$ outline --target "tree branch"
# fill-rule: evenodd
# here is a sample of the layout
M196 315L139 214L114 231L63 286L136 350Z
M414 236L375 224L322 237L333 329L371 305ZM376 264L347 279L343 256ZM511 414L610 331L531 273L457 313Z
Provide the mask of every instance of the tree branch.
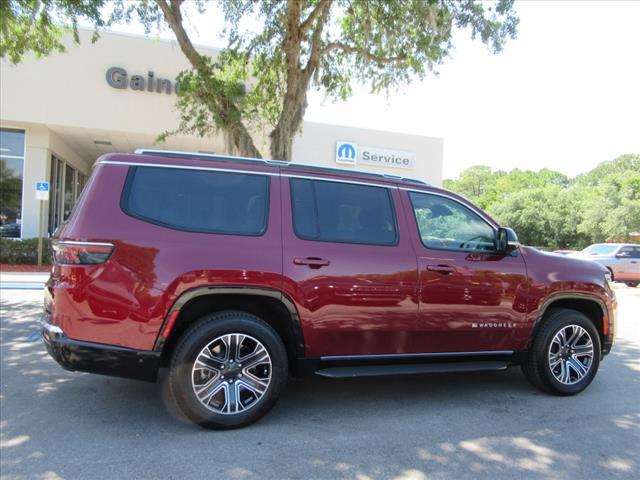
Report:
M322 33L327 20L328 14L330 9L326 8L321 14L312 34L310 41L311 47L309 58L303 72L305 80L305 90L308 86L309 80L318 67L323 52L322 43Z
M316 19L327 9L328 9L333 2L333 0L320 0L314 9L309 15L306 20L304 20L300 26L300 30L303 35L307 33L311 28Z
M353 47L340 42L329 42L323 50L323 54L335 49L339 49L346 53L356 53L361 55L368 60L376 63L381 66L388 64L397 63L406 60L406 55L401 55L390 57L380 57L369 52L363 48Z
M212 113L224 121L225 125L223 130L230 140L231 144L243 155L260 158L261 154L255 145L250 133L240 119L235 119L230 116L230 112L235 111L236 107L230 99L221 92L209 92L205 95L199 92L200 97ZM206 64L193 45L182 23L182 15L180 9L183 0L163 0L155 0L162 11L165 19L176 36L179 46L195 70L205 75L212 75L211 69L205 69Z
M176 36L179 46L189 61L196 70L201 66L201 56L196 50L186 32L182 23L182 15L180 10L180 6L183 0L169 0L171 5L167 4L167 0L156 0L156 2L164 14L165 19Z

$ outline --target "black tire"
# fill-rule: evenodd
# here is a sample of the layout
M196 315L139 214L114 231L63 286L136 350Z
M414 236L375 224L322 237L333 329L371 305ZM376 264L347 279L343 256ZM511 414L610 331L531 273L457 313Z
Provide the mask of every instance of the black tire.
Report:
M260 419L274 406L285 386L288 378L288 360L284 344L278 334L266 323L254 315L240 311L223 311L204 316L188 329L180 338L172 355L168 380L172 398L180 410L193 422L205 428L214 429L231 429L246 426ZM193 367L197 357L209 343L220 337L229 334L242 334L260 342L268 352L271 364L269 368L271 376L265 391L260 398L250 405L247 409L237 413L222 413L213 411L200 401L196 395L192 375L195 375ZM224 390L225 403L228 390ZM229 379L225 382L229 389ZM243 381L236 381L237 385Z
M546 314L529 351L527 359L522 366L523 374L534 386L547 393L564 396L577 394L584 390L593 380L598 370L601 352L601 345L599 333L591 320L580 312L568 309L554 309ZM552 371L549 359L549 353L552 341L560 330L571 325L576 325L583 328L589 336L593 345L593 355L589 369L582 379L572 384L565 384L558 380Z
M626 282L626 285L632 288L636 288L640 282Z

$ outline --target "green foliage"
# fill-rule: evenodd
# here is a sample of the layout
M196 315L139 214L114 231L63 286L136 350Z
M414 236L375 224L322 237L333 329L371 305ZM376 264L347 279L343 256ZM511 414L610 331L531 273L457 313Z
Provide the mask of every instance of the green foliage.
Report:
M28 51L40 56L65 49L60 39L65 30L71 30L78 42L77 25L79 19L88 20L96 29L116 23L140 22L148 33L168 27L174 32L181 49L193 68L181 74L177 106L181 116L178 129L160 134L160 140L174 133L206 135L221 129L231 148L244 155L261 156L252 135L271 129L270 156L289 161L293 139L300 129L307 105L307 91L314 87L333 100L346 100L357 83L376 92L394 90L436 71L452 50L452 33L455 28L465 29L495 52L500 51L507 39L515 37L518 20L513 7L514 0L353 0L236 0L223 2L166 0L1 0L2 25L1 54L17 64ZM202 55L195 49L184 24L184 4L202 14L209 9L224 16L225 26L222 34L229 44L215 60Z
M582 248L592 243L614 240L631 241L630 233L640 231L640 155L627 154L601 164L589 172L570 180L561 173L546 169L535 172L515 169L508 173L501 171L492 172L490 167L480 166L470 167L454 180L445 180L445 187L463 195L484 209L504 225L514 228L523 243L554 248Z
M36 238L21 240L17 240L0 238L0 263L7 264L25 264L32 265L37 263L37 253L38 239ZM51 255L50 240L44 237L43 242L43 264L51 264Z
M71 32L75 42L79 43L78 28L78 20L87 20L96 28L92 41L98 38L97 29L107 26L108 21L104 19L101 12L107 3L107 0L0 0L0 58L8 57L13 64L18 64L27 53L32 52L39 58L55 52L65 52L62 40L65 33Z

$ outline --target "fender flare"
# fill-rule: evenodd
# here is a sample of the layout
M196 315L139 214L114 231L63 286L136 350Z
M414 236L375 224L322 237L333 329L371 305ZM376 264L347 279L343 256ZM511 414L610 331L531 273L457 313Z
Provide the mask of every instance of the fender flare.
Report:
M583 300L590 301L598 305L605 316L609 318L610 313L606 304L597 296L590 294L574 292L558 292L551 295L545 299L539 308L537 316L532 328L531 334L528 343L529 347L530 346L538 331L543 318L549 308L555 302L559 300ZM602 334L606 337L607 333L603 331ZM608 327L603 325L603 330Z
M296 357L304 357L304 338L299 315L294 303L289 296L277 289L262 287L226 285L222 286L203 286L190 289L182 293L175 301L167 313L159 330L153 351L162 352L166 341L163 335L174 312L179 312L189 302L194 299L202 296L215 295L251 295L265 297L277 300L282 303L289 313L291 318L291 327L294 339L295 353Z

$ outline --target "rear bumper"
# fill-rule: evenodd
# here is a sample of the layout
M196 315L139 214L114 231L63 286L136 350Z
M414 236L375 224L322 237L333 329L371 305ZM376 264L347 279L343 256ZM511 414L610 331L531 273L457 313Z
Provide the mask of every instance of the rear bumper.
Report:
M61 328L49 323L49 315L45 314L41 319L41 335L48 352L63 368L72 371L79 371L155 382L160 364L160 352L140 351L122 347L75 340L66 337Z

